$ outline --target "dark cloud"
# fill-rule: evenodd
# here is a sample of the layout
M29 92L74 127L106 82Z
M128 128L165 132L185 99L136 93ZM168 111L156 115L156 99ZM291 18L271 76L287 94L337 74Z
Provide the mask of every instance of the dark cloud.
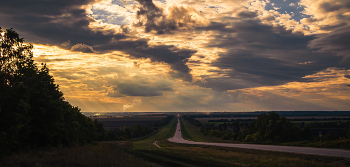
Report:
M153 82L148 81L148 79L140 77L134 77L133 80L128 80L116 81L113 83L114 87L114 92L109 93L109 96L117 97L118 96L147 96L159 96L163 95L163 91L171 91L173 90L170 83L164 82L163 81Z
M253 18L257 16L257 12L244 11L239 13L238 12L238 16L241 18Z
M228 90L241 89L249 87L255 87L260 85L258 84L254 84L254 85L251 83L243 80L239 80L242 78L221 77L217 77L219 78L209 78L205 79L205 82L199 81L195 82L197 83L194 83L202 87L212 88L215 91L224 91Z
M319 36L320 37L312 41L307 45L311 48L319 49L316 51L323 53L335 53L335 54L340 56L344 56L342 60L342 61L339 62L339 67L348 68L350 68L350 26L344 26L335 30L330 33Z
M340 27L342 27L346 25L347 25L347 23L343 23L345 22L334 25L326 25L320 26L320 29L323 30L330 31Z
M303 77L317 72L328 67L336 67L341 58L321 53L315 53L308 47L308 43L316 38L315 36L306 36L300 33L293 33L292 31L286 30L282 27L265 25L258 20L244 20L226 24L220 23L215 23L207 27L199 28L197 30L216 31L220 34L216 35L214 40L209 43L208 47L216 47L223 48L228 51L220 54L218 59L211 64L222 70L226 75L214 78L206 78L205 81L195 83L204 87L212 88L214 90L221 91L246 88L260 86L270 86L283 84L289 82L297 81L301 82L306 81L313 81L315 80L302 78ZM313 62L311 63L303 63L305 62Z
M95 21L88 17L86 11L80 7L86 5L97 2L99 0L76 0L64 1L56 0L50 1L34 0L30 1L22 0L14 0L12 1L2 2L0 6L0 21L8 28L13 27L22 37L26 38L27 42L56 45L69 49L68 46L60 45L67 40L67 36L70 40L70 43L76 44L77 43L83 43L92 46L96 44L107 44L113 39L117 40L126 38L126 36L122 34L113 34L113 32L96 32L88 28L88 24Z
M70 50L73 51L81 52L86 53L94 53L93 48L91 46L83 44L79 44L79 43L77 44L73 46L72 46Z
M133 25L143 27L144 27L146 32L154 31L158 34L173 33L171 32L179 29L183 30L192 29L192 25L198 23L198 21L192 18L191 14L194 10L182 7L178 7L174 6L169 9L169 15L164 14L164 9L158 7L150 0L136 0L140 3L139 11L137 11L137 18L140 21Z
M94 48L95 53L103 53L109 51L121 50L129 54L134 58L149 58L154 62L168 63L178 76L184 76L183 80L191 81L192 77L189 73L190 70L186 64L187 58L191 57L195 51L178 49L173 46L148 46L148 40L136 40L136 37L132 37L124 34L128 32L126 26L122 26L123 34L116 34L113 32L105 32L95 31L88 28L89 24L95 21L88 17L86 11L80 8L83 5L98 2L93 0L49 1L35 0L31 1L19 0L2 2L0 6L0 22L4 23L9 26L8 28L12 27L21 34L21 37L25 37L27 42L56 45L74 51L79 51L87 53L92 53ZM149 30L156 29L160 31L167 32L172 29L171 25L173 21L177 28L184 27L192 20L186 16L187 9L173 7L170 21L166 19L160 24L155 24L151 17L157 17L162 10L155 6L152 1L138 1L141 5L139 16L145 14L150 17L146 26ZM72 47L69 44L77 44ZM122 41L118 40L125 39Z
M117 87L119 93L130 96L160 96L164 93L161 91L169 91L173 90L169 87L158 87L144 86L140 86L140 85L124 83L125 84L118 84Z
M325 2L321 4L320 7L322 9L326 12L332 12L340 9L342 7L339 5L334 4L327 2Z
M66 62L70 61L74 61L80 60L82 59L53 59L39 58L34 58L35 61L44 63L51 62L57 62L68 61Z
M345 75L343 76L350 79L350 75Z
M39 55L38 57L34 57L34 60L40 63L43 62L43 63L52 62L56 62L69 61L73 61L80 60L82 59L74 58L70 59L58 58L53 58L58 55ZM50 57L52 58L49 58Z
M261 19L269 21L271 21L275 20L275 17L273 16L267 16Z
M326 12L333 12L341 9L342 8L348 8L349 10L350 6L350 2L347 0L338 0L337 3L323 2L325 3L320 4L320 9Z
M142 40L138 40L136 41L117 41L113 42L108 45L100 45L95 47L95 49L108 51L111 50L120 50L130 55L134 58L149 58L153 62L167 63L174 72L171 73L172 76L176 78L180 78L186 81L192 81L192 76L190 73L190 68L185 64L188 60L196 51L194 50L180 49L172 45L163 45L149 46L148 41Z
M20 15L23 13L33 14L40 15L58 15L62 14L63 10L65 10L73 8L77 8L81 6L100 1L101 0L71 0L67 1L53 0L52 1L34 0L29 1L25 0L12 0L10 1L5 1L1 3L1 9L3 13L9 13L13 14ZM22 10L16 10L22 12L16 14L16 13L12 10L16 8L20 9Z

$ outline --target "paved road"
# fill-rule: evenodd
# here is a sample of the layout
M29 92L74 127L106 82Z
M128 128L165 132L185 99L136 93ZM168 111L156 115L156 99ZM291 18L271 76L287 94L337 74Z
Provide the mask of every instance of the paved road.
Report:
M240 144L220 143L215 143L197 142L185 140L182 137L181 131L180 128L180 122L178 118L178 122L176 132L173 138L169 138L168 140L172 142L185 144L204 145L218 146L227 147L232 147L241 148L254 149L270 151L289 152L293 153L310 154L318 155L333 156L343 157L350 158L350 151L346 150L335 149L317 148L303 147L283 146L266 145L248 144Z

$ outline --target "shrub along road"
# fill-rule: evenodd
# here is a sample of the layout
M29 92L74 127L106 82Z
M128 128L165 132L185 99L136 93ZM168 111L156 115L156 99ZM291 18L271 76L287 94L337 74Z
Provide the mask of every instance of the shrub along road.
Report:
M332 156L343 157L350 158L350 151L346 150L335 149L317 148L304 147L282 146L265 145L249 144L238 144L220 143L216 143L196 142L183 139L181 132L181 127L179 118L177 118L178 120L177 126L175 134L173 138L169 138L168 141L178 143L184 144L203 145L217 146L226 147L234 147L238 148L255 149L269 151L288 152L292 153L311 154L315 155Z

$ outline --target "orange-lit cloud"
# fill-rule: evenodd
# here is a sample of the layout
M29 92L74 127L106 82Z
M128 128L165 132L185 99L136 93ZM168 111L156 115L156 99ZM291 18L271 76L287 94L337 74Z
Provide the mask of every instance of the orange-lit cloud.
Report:
M211 0L198 1L194 0L155 0L151 1L139 0L116 1L112 0L73 0L56 5L35 0L18 5L12 1L0 7L0 23L7 28L13 27L26 41L34 44L34 59L39 63L46 63L65 97L69 102L82 108L82 112L143 111L216 111L289 110L345 110L349 109L349 75L350 63L349 43L350 33L349 29L350 11L349 2L345 0L302 0L298 1L252 0L217 1Z

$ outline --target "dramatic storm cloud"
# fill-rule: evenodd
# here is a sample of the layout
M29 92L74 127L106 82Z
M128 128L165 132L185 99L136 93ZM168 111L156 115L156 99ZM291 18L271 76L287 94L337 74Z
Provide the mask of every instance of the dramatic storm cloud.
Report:
M209 27L198 28L204 31L217 31L212 40L207 46L223 48L228 51L218 54L219 58L211 64L221 69L229 69L223 78L213 78L207 79L207 82L199 84L221 91L261 86L270 86L283 84L288 82L299 81L311 81L303 77L317 72L328 67L340 67L338 64L341 58L332 56L329 54L317 54L307 47L310 41L311 45L318 40L315 36L306 36L300 33L294 33L290 30L286 30L280 26L273 26L261 24L260 20L244 20L242 21L234 21L226 24L218 23L213 23Z
M12 28L34 46L34 59L39 63L47 63L53 76L68 101L86 111L195 111L223 111L284 110L348 110L350 106L350 69L350 3L346 0L246 0L220 1L206 0L202 1L138 0L73 0L67 1L13 0L2 2L0 6L0 27L5 28Z

